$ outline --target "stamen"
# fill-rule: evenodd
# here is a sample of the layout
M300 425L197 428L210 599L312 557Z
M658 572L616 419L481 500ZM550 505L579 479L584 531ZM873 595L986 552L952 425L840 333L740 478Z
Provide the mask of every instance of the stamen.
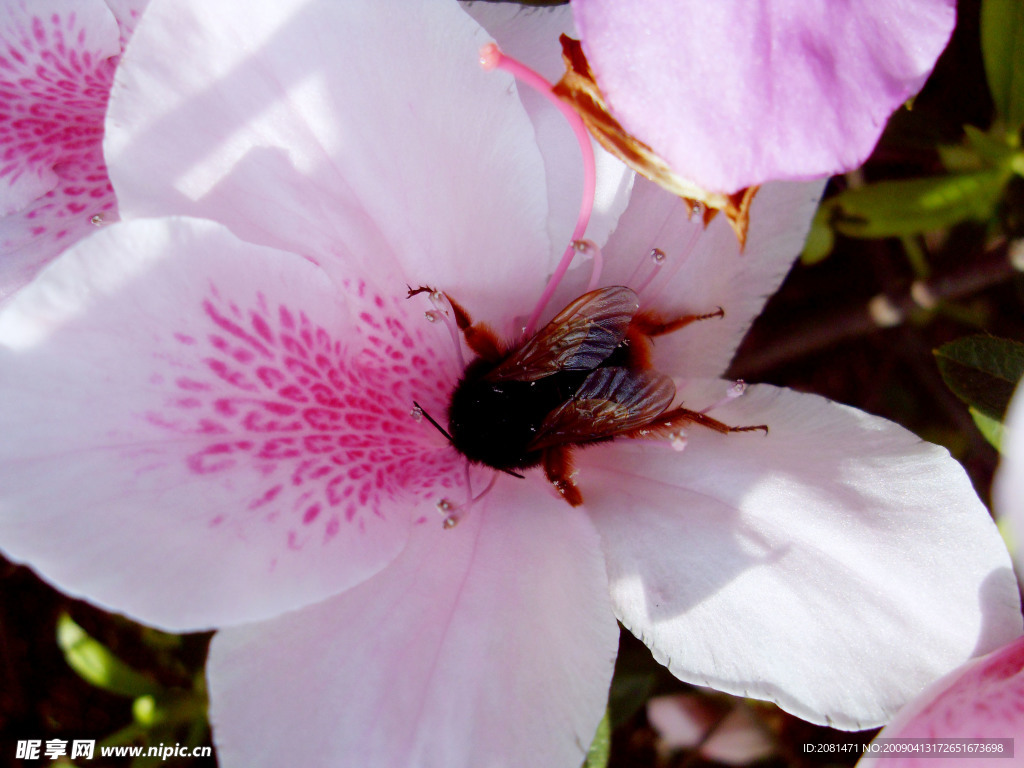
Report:
M453 528L469 514L473 506L488 493L494 486L498 476L498 471L492 472L490 480L485 488L478 494L474 496L472 492L469 461L465 463L466 478L468 493L468 499L463 506L459 507L447 498L440 499L435 506L439 514L445 515L442 525L444 529L449 530Z
M634 286L634 289L638 294L647 287L664 264L667 258L666 253L659 248L652 248L646 258L640 260L635 269L626 282L627 285ZM646 267L646 275L641 282L637 283L637 279Z
M645 291L653 281L656 275L660 277L657 287L652 290L648 290L642 297L645 303L649 303L655 300L676 273L684 266L704 231L703 222L699 221L692 229L686 242L679 251L673 250L673 257L670 262L664 258L660 263L669 268L662 270L656 269L651 272L640 287L635 289L638 294ZM652 255L659 249L653 249Z
M461 337L458 327L452 317L454 311L447 296L441 291L431 291L428 297L436 309L425 311L425 317L428 322L435 323L440 321L444 322L451 336L459 369L464 369L466 365L461 346Z
M727 392L725 396L710 406L700 411L700 413L705 414L743 395L747 389L747 385L744 380L740 379L734 382Z
M471 503L475 503L489 493L495 484L498 477L498 472L493 472L490 480L487 486L478 494L471 499Z
M484 46L480 52L480 64L486 71L498 68L505 70L521 81L530 86L547 99L563 114L575 134L581 150L584 176L583 190L579 215L570 242L528 320L523 335L532 336L543 311L569 267L575 253L574 242L581 239L587 228L593 208L596 186L596 167L590 138L581 118L570 106L554 95L551 85L541 75L520 62L505 55L494 42Z
M573 245L577 253L590 256L592 260L592 266L591 277L588 285L587 292L595 290L598 286L603 267L603 256L601 250L592 240L574 240Z

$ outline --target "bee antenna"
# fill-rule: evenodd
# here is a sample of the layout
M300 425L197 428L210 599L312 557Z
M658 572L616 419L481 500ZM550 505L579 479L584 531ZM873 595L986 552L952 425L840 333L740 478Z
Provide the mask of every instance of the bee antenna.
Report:
M418 402L413 401L414 407L447 439L450 443L454 444L454 441L449 432L442 427ZM519 479L525 479L525 476L508 469L499 470Z
M429 423L433 425L450 443L454 443L454 441L450 434L417 402L413 401L416 409L425 416Z

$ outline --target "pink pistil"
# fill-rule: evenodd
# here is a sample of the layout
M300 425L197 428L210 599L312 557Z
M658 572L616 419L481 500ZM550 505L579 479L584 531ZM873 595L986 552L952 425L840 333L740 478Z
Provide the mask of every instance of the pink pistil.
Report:
M579 216L569 244L529 318L524 330L524 336L531 336L543 311L569 267L576 252L575 244L585 233L593 208L596 186L596 167L590 138L582 120L576 112L553 93L551 84L539 74L518 61L507 56L492 42L480 49L480 64L485 70L502 69L533 88L559 109L572 128L581 149L584 177L584 183Z

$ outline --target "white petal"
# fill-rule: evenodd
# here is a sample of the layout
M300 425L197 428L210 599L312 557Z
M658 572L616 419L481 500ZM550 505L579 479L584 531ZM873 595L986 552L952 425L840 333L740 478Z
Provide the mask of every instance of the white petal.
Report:
M1005 418L1005 428L1002 447L1002 459L997 473L993 481L993 503L995 511L1008 528L1013 544L1018 564L1024 564L1024 387L1019 387L1012 400Z
M1020 600L1005 548L963 471L944 450L924 442L895 424L813 396L757 385L709 414L733 426L768 424L771 433L721 434L694 425L682 454L664 443L621 443L581 453L578 483L605 545L614 601L620 617L680 679L733 693L772 700L802 718L846 728L868 727L883 722L926 684L976 654L987 652L1021 633ZM689 408L705 408L723 394L724 385L707 383L681 392Z
M106 152L124 217L183 213L221 221L244 239L301 253L329 270L403 271L416 280L448 290L481 319L507 319L509 306L527 306L536 296L550 247L544 232L547 215L544 169L530 123L504 74L481 71L477 51L490 38L455 3L415 0L402 4L401 13L376 0L313 3L300 0L256 0L241 7L229 0L154 0L146 10L116 76L108 117ZM348 243L350 253L338 254L338 242Z
M11 559L29 563L61 589L155 625L182 630L259 619L321 599L368 577L390 561L406 541L411 507L431 495L431 485L459 481L454 455L430 426L410 419L413 397L436 409L455 376L432 349L450 349L450 341L419 318L410 303L354 280L345 290L298 256L244 243L211 221L168 219L116 224L77 245L16 296L0 316L0 504L0 544Z
M443 530L435 513L415 531L409 546L387 570L345 594L271 622L221 631L213 641L208 670L215 738L221 765L276 768L283 765L351 767L418 766L425 768L477 768L519 766L562 768L581 764L603 712L617 644L617 628L611 612L598 539L586 518L554 497L540 484L502 476L490 494L455 529Z
M630 203L604 250L605 267L600 282L605 285L624 284L639 290L642 310L652 310L668 319L682 315L712 313L721 306L726 316L694 323L674 333L658 337L654 351L654 366L667 374L683 378L718 377L725 371L738 345L770 295L775 292L801 250L824 184L820 182L767 184L758 191L752 206L746 247L741 253L735 234L721 213L705 230L698 220L689 221L687 204L644 179L637 179ZM588 267L572 272L552 306L561 306L584 291L591 272ZM644 286L653 269L651 253L657 247L666 257L648 285Z

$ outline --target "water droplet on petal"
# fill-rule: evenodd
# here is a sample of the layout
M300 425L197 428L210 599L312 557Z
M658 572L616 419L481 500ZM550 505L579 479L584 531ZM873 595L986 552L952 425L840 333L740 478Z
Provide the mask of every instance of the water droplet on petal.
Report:
M414 406L410 411L410 415L413 420L418 422L422 420L423 416L423 410L417 406Z
M727 393L727 397L731 399L736 398L744 394L747 388L747 384L744 380L740 379L734 382L734 383Z
M452 529L457 525L459 521L459 517L455 515L448 515L443 522L443 529Z
M681 431L669 435L670 445L674 451L681 452L686 448L688 440L685 433Z
M104 222L104 217L102 213L99 213L92 216L90 220L93 225L98 226L102 225Z
M427 310L425 313L425 317L428 322L435 323L442 319L441 315L438 311L434 310Z
M654 264L659 265L663 263L667 257L665 252L658 248L653 248L650 252L649 256Z
M436 507L439 513L444 514L448 514L454 507L451 501L446 498L443 498L436 503Z

